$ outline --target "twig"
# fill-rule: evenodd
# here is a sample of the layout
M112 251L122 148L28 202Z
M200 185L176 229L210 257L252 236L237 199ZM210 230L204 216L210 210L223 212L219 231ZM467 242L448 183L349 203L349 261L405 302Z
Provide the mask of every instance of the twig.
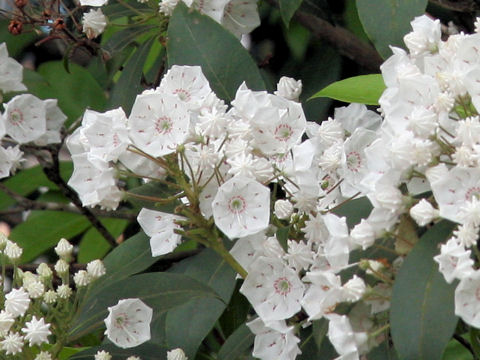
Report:
M449 10L466 13L471 13L480 8L475 2L476 1L468 0L459 0L455 1L443 0L430 0L429 2L436 5Z
M370 71L378 72L383 60L374 47L366 43L349 31L344 28L332 25L328 22L313 15L301 11L297 11L294 16L297 21L311 31L316 38L326 41L330 45L337 49L339 53L354 61L366 69ZM275 0L267 0L267 2L278 8L278 2Z
M41 166L43 171L49 180L56 184L60 190L79 210L81 214L83 214L112 247L116 247L118 245L115 239L89 208L84 207L80 199L75 191L71 189L63 179L60 174L58 154L61 144L57 146L52 146L45 149L50 153L51 161L47 161L40 151L34 153Z

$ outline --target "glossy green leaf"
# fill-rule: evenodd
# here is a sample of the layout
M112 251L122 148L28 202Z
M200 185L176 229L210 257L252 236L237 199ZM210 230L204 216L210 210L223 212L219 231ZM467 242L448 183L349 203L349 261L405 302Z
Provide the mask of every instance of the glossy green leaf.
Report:
M364 75L348 78L331 84L326 87L315 94L310 99L321 97L326 97L345 102L352 103L360 103L370 105L379 105L378 101L386 87L384 83L381 74L372 74L368 75Z
M77 263L87 263L90 261L104 257L106 253L110 250L111 246L96 229L92 227L84 235L79 245L79 249L77 257ZM121 234L127 225L129 221L122 219L109 218L101 220L101 222L112 236L116 238Z
M236 287L228 305L220 319L220 323L223 334L227 337L229 336L239 327L246 321L251 308L250 304L244 295L239 292L241 286L241 282L237 281Z
M461 344L457 341L457 340L454 339L450 340L447 346L443 355L442 360L474 360L472 353L471 353Z
M36 166L31 168L19 171L17 174L3 181L3 184L13 191L20 195L25 196L29 195L40 187L44 186L50 189L57 189L58 187L47 179L40 166ZM60 162L60 168L62 177L66 180L70 177L73 170L73 166L71 162ZM4 192L0 190L0 209L3 209L15 203L15 201Z
M128 2L128 7L123 4L117 3L109 4L102 7L102 11L104 14L110 21L117 18L123 17L134 16L139 14L137 13L147 13L153 11L146 5L136 1L134 2Z
M337 215L346 217L348 227L351 228L356 224L360 223L361 219L367 218L373 208L370 202L367 197L363 197L351 200L343 204L337 208L332 212Z
M181 273L189 276L199 281L212 288L221 298L226 305L228 303L235 287L235 271L227 264L223 258L214 251L210 249L205 249L199 254L182 261L175 266L173 266L170 272Z
M212 88L219 97L229 102L234 98L238 88L244 80L249 88L257 90L265 90L265 85L256 65L251 57L235 36L212 19L195 11L190 10L184 3L180 2L176 7L169 23L167 50L169 65L200 65Z
M393 289L390 314L391 334L396 349L401 360L432 360L441 359L443 351L453 334L458 320L454 313L454 296L455 284L447 284L438 269L438 265L432 258L439 252L438 245L446 241L454 227L453 223L442 221L426 232L405 259L403 264L398 273Z
M152 32L156 27L155 25L133 25L121 30L115 32L107 41L104 46L104 50L110 54L110 56L113 56L120 52L131 44L135 42L139 36Z
M226 306L224 302L217 298L198 298L183 305L171 310L167 313L165 325L166 333L166 342L170 348L175 348L179 347L184 350L188 358L194 358L198 348L203 340L213 328L216 322L224 310Z
M73 322L69 335L73 338L79 338L81 336L104 326L103 320L107 317L108 313L107 308L116 304L121 299L134 297L139 298L149 306L153 308L154 313L153 324L163 314L172 309L200 298L218 298L218 296L211 288L192 278L181 274L174 274L163 272L136 275L119 281L111 283L103 283L101 290L95 293L95 296L89 296L82 305ZM156 339L152 336L151 343L155 343Z
M243 324L235 330L235 332L230 336L227 339L220 350L217 356L217 360L233 360L240 359L242 355L251 352L251 348L253 344L255 336L245 324Z
M290 23L290 21L296 11L300 6L302 2L302 0L279 0L278 2L281 15L283 21L286 26L288 27Z
M76 348L72 347L63 347L61 351L58 356L59 360L66 360L70 359L75 355L87 349L83 347Z
M132 55L125 65L119 78L111 92L111 96L108 102L107 108L116 108L121 106L126 113L129 114L137 95L142 92L143 88L141 82L144 64L149 53L152 45L156 38L153 37L142 44Z
M389 46L404 47L403 39L404 35L411 31L410 23L415 17L424 14L428 0L356 0L359 18L367 34L377 50L383 58L387 58L392 54Z
M10 235L10 239L16 242L19 246L23 248L23 253L21 259L22 264L30 262L47 250L55 246L62 237L68 239L81 233L91 226L90 222L83 216L79 214L55 211L32 211L28 219L14 228Z
M37 73L29 71L24 71L25 77L24 82L30 92L41 99L54 98L58 99L58 105L69 119L70 122L82 116L87 107L94 110L103 111L106 101L105 93L97 81L92 76L89 71L82 67L73 63L70 64L70 74L66 71L62 61L53 61L41 64Z

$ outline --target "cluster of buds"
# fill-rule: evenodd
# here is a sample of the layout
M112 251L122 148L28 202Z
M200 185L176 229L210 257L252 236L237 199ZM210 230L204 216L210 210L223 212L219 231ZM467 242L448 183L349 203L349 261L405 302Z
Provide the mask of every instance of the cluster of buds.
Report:
M13 270L12 288L7 293L5 283L0 290L0 301L3 309L0 313L0 354L7 357L11 356L16 359L23 354L37 353L35 360L49 360L57 358L59 352L64 344L70 321L75 313L80 291L98 278L105 274L105 268L101 260L95 260L87 264L86 269L78 271L74 274L70 274L70 263L73 259L72 255L73 247L67 240L61 239L54 250L60 258L54 266L43 263L39 263L35 273L30 271L23 271L19 265L22 249L0 232L0 251L3 280L8 266ZM76 292L69 282L72 275L76 286ZM44 344L51 344L50 350L44 350Z

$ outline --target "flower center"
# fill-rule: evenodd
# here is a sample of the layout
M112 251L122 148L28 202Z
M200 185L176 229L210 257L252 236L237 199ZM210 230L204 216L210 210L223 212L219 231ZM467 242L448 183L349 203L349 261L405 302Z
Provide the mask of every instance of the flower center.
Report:
M292 285L286 277L280 277L282 278L278 278L274 283L275 292L284 296L288 294L291 290Z
M355 151L351 151L353 152L348 153L346 159L347 168L351 171L354 172L358 172L360 167L362 163L360 154Z
M15 109L11 111L9 115L10 121L15 125L19 124L23 122L23 114L19 109Z
M280 141L284 141L285 142L289 140L293 133L293 131L291 127L289 125L285 124L281 124L276 127L275 130L274 135L275 133L275 138Z
M186 101L186 102L190 100L190 94L187 90L179 88L173 91L174 94L177 94L181 101Z
M164 116L159 118L158 118L155 123L155 130L160 134L167 134L171 132L173 128L173 124L172 121L169 117Z
M117 328L123 328L128 325L129 322L128 317L125 313L121 313L123 314L119 314L115 319L114 326Z
M469 188L465 195L465 200L469 201L470 200L474 197L478 198L476 199L480 198L480 187L476 186L478 187L475 187Z
M246 207L246 203L245 199L241 196L237 195L237 196L232 197L229 202L228 207L231 212L234 213L238 214L243 212L244 211Z

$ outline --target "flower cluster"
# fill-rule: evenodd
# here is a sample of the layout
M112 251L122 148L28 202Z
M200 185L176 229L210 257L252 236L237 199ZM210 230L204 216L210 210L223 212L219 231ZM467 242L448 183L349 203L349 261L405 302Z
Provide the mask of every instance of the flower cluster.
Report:
M2 271L5 275L5 269L8 263L13 267L13 283L15 287L5 294L3 289L4 285L2 278L1 296L4 301L4 308L0 312L0 352L6 355L17 355L27 348L37 353L36 360L50 360L56 358L64 340L64 334L70 325L69 320L75 313L74 309L78 300L77 294L81 289L105 274L105 268L101 260L95 260L87 264L86 269L76 272L73 277L76 286L77 292L70 286L70 267L69 263L72 259L73 246L65 239L61 239L55 249L59 259L55 265L51 267L45 263L39 264L35 273L28 271L22 271L17 265L22 254L22 249L0 232L0 252ZM49 350L38 351L45 348L44 344L58 344ZM59 285L54 280L55 275L62 281Z
M3 106L4 112L0 114L0 140L4 146L0 146L0 178L7 177L16 170L22 160L23 153L18 145L29 143L42 146L61 142L60 130L66 118L57 105L56 99L41 100L30 94L21 94L14 97ZM13 59L9 57L5 43L1 43L0 48L0 101L3 93L28 90L22 82L22 66Z

